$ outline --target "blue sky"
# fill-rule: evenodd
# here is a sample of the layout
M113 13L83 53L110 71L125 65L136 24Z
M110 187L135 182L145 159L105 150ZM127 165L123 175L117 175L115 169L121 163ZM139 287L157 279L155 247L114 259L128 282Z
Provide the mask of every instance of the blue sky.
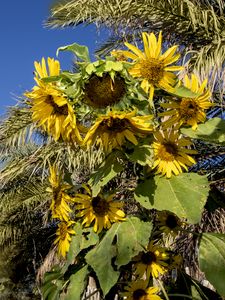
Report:
M59 29L54 29L44 28L43 23L49 14L49 10L52 0L23 0L19 1L11 0L1 2L0 35L1 40L0 47L0 116L6 111L7 106L16 104L16 98L22 95L24 91L31 89L34 84L33 77L33 72L34 68L33 64L35 60L40 61L42 57L56 57L55 53L58 47L73 43L75 42L89 47L89 51L93 53L97 46L103 41L105 34L98 34L94 25L84 26L75 28ZM58 59L59 59L63 70L67 70L71 68L72 54L65 52L60 52Z

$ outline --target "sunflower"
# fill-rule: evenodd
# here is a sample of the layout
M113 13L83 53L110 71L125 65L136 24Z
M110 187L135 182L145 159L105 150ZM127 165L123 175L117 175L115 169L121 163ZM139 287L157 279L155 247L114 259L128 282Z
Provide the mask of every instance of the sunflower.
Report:
M92 74L89 80L85 85L84 90L84 99L87 104L95 108L104 108L108 106L111 106L119 102L123 97L126 93L126 84L124 78L122 77L118 74L112 79L110 75L111 74L105 73L101 76L97 76L96 74Z
M167 211L161 211L157 213L157 217L158 225L160 230L167 234L172 234L170 235L176 236L181 229L182 229L182 225L184 224L174 213Z
M58 172L55 166L50 166L50 172L49 182L50 182L52 187L47 187L47 191L52 193L53 196L52 201L50 208L52 212L52 219L57 218L63 221L63 220L67 222L69 221L69 213L72 212L72 211L67 202L73 202L73 200L65 191L71 188L71 186L67 184L61 184L62 178L61 174L57 174Z
M154 155L154 160L153 168L157 168L157 172L163 174L161 175L166 175L167 178L170 178L173 172L176 176L177 175L182 172L182 168L188 170L187 166L190 166L195 163L195 160L187 154L196 154L196 150L187 149L186 147L192 144L190 140L186 138L180 136L179 132L170 129L170 132L166 131L161 132L159 131L154 133L155 139L153 143Z
M158 293L159 289L156 287L147 287L147 281L142 280L138 280L133 282L125 288L125 291L127 292L122 293L121 296L126 297L126 300L162 300L162 298L160 296L156 295Z
M70 221L68 222L60 222L58 226L58 228L56 232L56 236L57 236L54 242L54 244L58 244L58 251L59 255L61 255L65 258L67 252L68 252L70 246L71 236L69 235L75 234L75 232L74 230L70 228L75 222L74 221Z
M140 277L142 277L145 273L147 280L152 274L152 277L157 278L160 274L164 274L167 270L167 263L164 261L168 259L168 254L167 254L165 249L157 245L152 241L151 241L148 246L146 250L146 251L141 252L138 256L134 258L134 261L136 261L135 266L135 273Z
M192 127L193 130L196 130L198 126L198 123L204 122L206 118L206 114L205 111L213 105L209 100L211 96L211 92L206 88L207 80L204 80L202 84L200 84L196 75L192 74L191 79L186 75L184 78L184 86L191 90L193 92L200 95L194 98L182 98L179 100L172 100L168 103L162 103L161 106L169 110L160 114L162 116L167 116L170 118L164 122L164 127L169 127L174 124L185 125L193 126Z
M75 195L74 201L78 203L76 207L79 211L76 216L83 218L82 224L89 228L93 222L94 224L93 230L99 234L103 229L109 229L113 222L121 221L125 220L125 213L121 209L124 203L112 200L115 194L112 194L107 197L100 193L96 197L92 197L92 193L88 186L84 185L83 186L86 192L85 194L79 194L79 193Z
M35 74L34 80L36 81L37 85L33 87L32 92L26 92L24 95L31 100L31 104L32 116L33 121L37 123L37 126L40 126L51 135L52 135L55 141L59 140L60 137L65 141L75 140L81 142L81 137L77 128L76 124L76 120L73 109L63 92L58 89L57 84L52 82L50 83L43 81L42 79L49 76L58 76L60 73L60 66L59 61L49 58L48 59L48 69L47 71L46 63L43 57L41 63L36 62L34 63L36 71L34 72Z
M158 41L156 37L153 33L148 34L144 32L142 35L144 47L144 53L139 49L133 45L129 43L125 43L128 49L132 51L123 51L124 56L129 59L133 60L134 64L130 69L129 67L129 72L133 77L141 79L141 86L147 94L149 92L149 98L152 102L155 88L160 88L164 90L169 92L173 92L173 86L175 85L177 77L173 72L181 70L184 68L181 66L168 66L170 65L178 60L180 56L179 54L175 54L178 46L174 46L170 48L163 54L161 54L162 37L162 33L160 31Z
M106 152L110 152L114 148L120 148L125 142L127 140L136 145L138 144L137 136L141 137L153 131L153 127L150 121L153 116L135 116L137 111L127 112L117 112L111 111L105 115L101 115L96 119L95 124L91 127L87 133L86 137L84 138L84 142L88 147L93 144L98 140L103 147Z

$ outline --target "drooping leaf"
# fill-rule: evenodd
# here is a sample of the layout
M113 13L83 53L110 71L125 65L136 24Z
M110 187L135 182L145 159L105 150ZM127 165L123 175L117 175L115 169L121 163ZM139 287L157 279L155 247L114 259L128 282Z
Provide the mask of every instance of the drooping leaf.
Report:
M70 276L70 282L68 286L66 295L64 296L64 300L80 300L84 290L86 286L87 277L88 271L88 266L84 266L84 267L74 274Z
M76 43L74 43L69 45L61 47L60 46L57 50L56 55L57 57L59 53L59 51L69 51L73 52L76 56L77 57L81 60L86 62L90 62L90 59L88 47L80 45Z
M121 265L125 265L137 254L147 245L151 232L152 226L150 222L144 222L135 217L130 217L132 218L127 218L127 220L121 223L117 223L113 224L99 244L86 255L86 260L89 265L93 268L97 276L104 295L106 295L109 291L116 283L119 276L119 271L115 270L115 266L120 267ZM113 269L112 262L113 258L115 262L114 268Z
M108 155L106 159L96 170L90 177L90 179L88 182L92 189L92 193L94 197L100 192L101 188L105 185L113 178L123 170L125 165L124 162L124 155L119 151L117 150Z
M184 173L177 176L173 176L170 180L164 177L156 176L152 179L148 179L142 183L138 185L135 191L135 200L139 202L142 206L148 209L167 210L171 211L177 215L181 218L187 218L190 223L196 223L200 221L203 208L206 202L209 190L209 185L206 177L193 173Z
M225 146L225 120L223 120L219 118L212 118L207 121L203 124L200 124L197 129L195 131L190 128L182 128L181 131L184 134L192 138L199 139L210 142L220 144L224 144Z
M184 86L175 86L173 92L171 92L171 94L182 98L195 98L199 96L199 94L197 94L191 91L191 90Z
M206 277L210 282L222 296L225 296L225 235L216 233L203 233L201 239L199 251L199 259L200 269L204 272Z

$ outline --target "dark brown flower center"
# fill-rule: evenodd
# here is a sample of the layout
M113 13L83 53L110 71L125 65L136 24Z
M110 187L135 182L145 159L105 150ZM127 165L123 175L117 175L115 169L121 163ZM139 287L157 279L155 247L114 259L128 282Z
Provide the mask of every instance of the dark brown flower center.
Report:
M60 203L62 198L62 192L60 187L56 188L54 188L53 191L53 198L55 202L56 205Z
M154 252L148 251L150 252L143 253L141 257L141 260L143 264L149 265L154 262L156 262L157 258Z
M67 233L68 229L66 223L61 223L60 226L60 238L63 240L65 240Z
M138 289L134 291L132 297L133 295L133 300L141 300L142 297L147 295L148 294L144 291L146 290L140 289Z
M178 220L176 216L172 215L168 215L165 223L167 224L165 225L171 229L173 229L177 227L178 225Z
M126 119L122 119L110 117L109 119L104 120L101 122L101 126L104 127L105 130L116 132L120 132L124 131L127 127L128 123Z
M199 112L199 107L197 103L194 99L184 98L181 100L180 107L180 114L183 119L187 121L192 118L196 118L197 116L198 110Z
M68 107L67 105L59 106L54 102L54 97L52 95L48 95L45 100L46 103L53 107L53 114L62 115L66 115L67 117L68 113Z
M158 150L158 155L162 160L169 161L173 161L176 157L177 156L179 151L178 146L174 143L167 141L160 145L159 149Z
M156 86L163 77L164 73L164 63L155 58L149 58L145 60L143 60L140 62L141 68L140 70L141 76L142 77L148 80L148 82Z
M105 216L108 213L109 209L109 204L104 198L98 197L96 197L92 199L92 206L94 211L97 215L103 217L101 216Z
M119 102L122 99L126 92L126 88L125 81L120 75L116 76L113 81L109 74L103 74L103 76L101 77L94 75L91 76L88 83L86 84L84 89L85 93L85 99L87 103L94 107L101 108L108 107L106 106L112 105Z

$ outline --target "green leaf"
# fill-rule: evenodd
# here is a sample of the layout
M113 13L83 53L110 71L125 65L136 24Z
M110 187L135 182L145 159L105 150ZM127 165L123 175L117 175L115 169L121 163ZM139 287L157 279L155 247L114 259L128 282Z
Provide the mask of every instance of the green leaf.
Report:
M70 276L70 282L68 286L66 296L65 294L64 300L80 300L84 290L86 286L87 277L88 271L88 266L84 266L84 267L74 274Z
M210 142L220 144L224 144L225 146L225 120L223 120L219 118L212 118L207 121L203 124L200 124L197 129L195 131L190 128L182 128L181 131L184 134L192 138L199 139Z
M122 152L121 152L117 150L111 153L110 153L106 159L97 169L90 177L90 179L88 182L92 189L92 193L93 197L97 196L97 195L100 191L103 186L105 185L113 178L123 170L125 166L124 161L125 158Z
M58 300L60 295L63 284L64 283L62 279L63 278L63 274L61 273L61 269L58 267L54 267L51 272L46 272L44 276L44 280L43 285L41 288L42 296L43 296L43 300Z
M79 223L77 223L74 227L73 229L75 230L76 234L71 237L72 238L67 256L67 262L66 264L67 266L74 262L74 260L81 250L86 249L91 246L95 245L98 241L99 239L98 235L94 232L92 228L82 228L82 225Z
M174 213L181 218L187 218L190 223L196 223L200 221L202 211L206 202L209 190L209 185L206 177L193 173L184 173L177 176L173 176L170 180L164 177L156 176L152 179L148 179L142 183L138 185L135 191L135 200L139 202L142 206L148 209L166 210L170 211Z
M146 246L148 243L152 228L152 224L149 222L143 222L138 218L134 217L130 217L124 222L118 225L118 229L116 233L117 237L117 257L115 263L119 266L125 265L130 262L133 257L141 251L143 250L143 246Z
M119 62L110 61L106 61L105 64L105 72L109 72L113 70L116 71L122 71L123 69L123 63L118 61Z
M139 146L134 146L132 150L134 151L130 154L127 154L128 158L130 161L138 163L143 166L147 166L145 165L151 166L153 162L153 151L152 146L148 145L143 145L141 146L137 145Z
M225 235L217 233L203 233L200 244L199 253L199 259L200 269L204 272L206 277L210 282L222 296L225 296Z
M72 44L58 48L56 54L57 57L59 53L59 51L70 51L74 53L79 59L88 62L90 62L90 59L88 47L80 45L76 43L74 43Z
M142 221L134 217L130 217L132 218L127 218L127 220L121 223L116 223L109 229L100 243L85 256L86 260L89 265L94 269L98 278L102 290L105 296L109 291L116 283L119 277L119 272L115 269L116 265L119 267L122 265L125 265L130 262L130 260L144 248L141 246L147 246L151 232L152 227L151 223ZM113 269L112 260L116 261Z
M191 90L184 86L175 86L173 92L171 93L170 91L169 93L176 96L183 98L195 98L199 96L200 95L191 91Z

